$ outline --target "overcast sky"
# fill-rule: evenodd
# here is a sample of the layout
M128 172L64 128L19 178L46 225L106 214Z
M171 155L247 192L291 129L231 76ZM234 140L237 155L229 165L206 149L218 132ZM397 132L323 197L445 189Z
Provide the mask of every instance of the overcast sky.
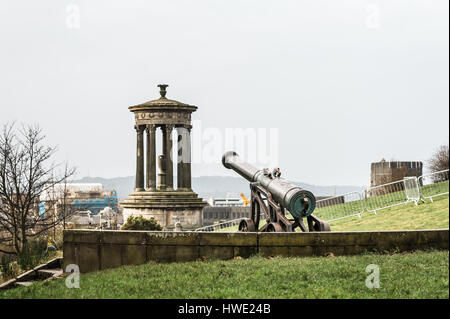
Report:
M320 185L369 185L370 163L384 158L388 160L427 160L438 145L448 143L449 117L449 83L448 0L366 1L362 0L228 1L199 0L185 1L120 1L2 0L0 7L0 124L13 120L26 123L38 123L44 129L49 143L59 146L58 160L67 160L78 168L78 177L87 176L112 177L133 175L135 171L135 142L134 119L127 107L160 97L156 84L169 83L167 97L198 106L193 119L201 122L201 129L214 128L223 131L227 128L278 128L279 139L278 150L279 164L285 178ZM193 164L193 175L234 175L220 165L219 157L217 163Z

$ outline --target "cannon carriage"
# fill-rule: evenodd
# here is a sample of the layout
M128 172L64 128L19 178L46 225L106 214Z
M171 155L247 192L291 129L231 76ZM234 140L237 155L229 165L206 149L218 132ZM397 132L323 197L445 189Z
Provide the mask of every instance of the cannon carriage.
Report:
M225 167L233 170L250 182L251 198L251 217L243 219L239 225L239 231L260 232L294 232L298 227L302 232L313 231L330 231L329 225L312 214L316 205L316 200L314 195L309 191L303 189L282 178L280 169L277 168L272 171L268 169L258 169L248 163L241 160L236 152L230 151L224 154L222 158L222 162ZM260 227L262 219L266 219L266 223ZM306 218L307 225L302 221ZM288 211L291 215L289 218Z

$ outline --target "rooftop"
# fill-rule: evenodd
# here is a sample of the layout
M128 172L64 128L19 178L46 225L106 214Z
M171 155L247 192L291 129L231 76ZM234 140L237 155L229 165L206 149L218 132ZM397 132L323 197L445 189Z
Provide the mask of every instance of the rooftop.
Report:
M160 89L160 98L155 100L148 101L138 105L130 106L130 110L132 108L153 107L165 107L169 106L178 107L191 107L189 108L196 107L191 105L180 102L175 100L167 99L166 96L166 92L167 94L166 88L170 85L164 84L159 84L158 86Z

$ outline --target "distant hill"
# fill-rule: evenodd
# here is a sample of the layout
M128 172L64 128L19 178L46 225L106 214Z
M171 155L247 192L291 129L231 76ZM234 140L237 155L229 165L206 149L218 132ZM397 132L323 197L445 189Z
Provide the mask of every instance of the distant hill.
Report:
M194 190L201 197L207 200L211 197L239 197L239 193L243 193L249 196L249 183L242 178L238 177L206 176L192 177L192 186ZM118 193L119 200L125 199L132 190L133 192L135 180L134 176L107 178L95 177L87 177L74 181L78 183L102 183L106 189L115 189ZM350 192L363 190L364 186L349 186L345 185L327 186L322 186L293 182L297 185L310 191L317 196L328 196L344 194Z

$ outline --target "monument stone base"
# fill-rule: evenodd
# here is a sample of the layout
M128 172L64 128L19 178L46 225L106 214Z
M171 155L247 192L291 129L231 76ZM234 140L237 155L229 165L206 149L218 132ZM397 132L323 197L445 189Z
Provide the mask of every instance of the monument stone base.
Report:
M155 218L164 229L173 229L178 221L184 230L188 230L202 227L203 222L202 217L202 210L207 204L195 193L191 190L174 190L172 191L164 190L158 191L152 191L132 192L121 204L123 211L124 222L130 216L136 216L141 215L145 218Z

